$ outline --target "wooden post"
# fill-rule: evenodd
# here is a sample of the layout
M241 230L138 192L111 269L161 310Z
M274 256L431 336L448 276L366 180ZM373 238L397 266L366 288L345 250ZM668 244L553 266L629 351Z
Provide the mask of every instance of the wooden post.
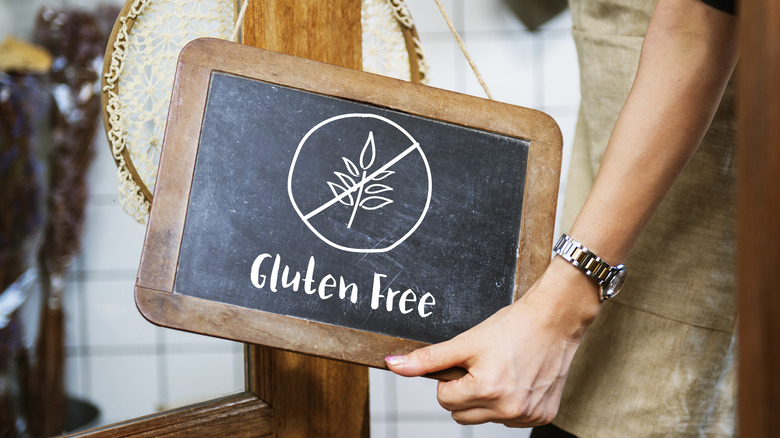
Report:
M277 437L369 437L368 390L368 373L365 367L306 356L258 346L250 346L248 357L249 389L273 408L276 420L275 429ZM249 45L355 69L362 68L362 33L360 20L361 0L256 0L249 4L244 22L243 43Z
M332 0L327 2L312 0L259 0L250 2L244 21L243 44L259 47L296 56L359 70L362 70L362 47L361 0Z
M740 375L739 418L740 436L760 438L777 436L780 425L780 323L780 184L777 179L780 174L780 8L774 0L740 1L741 58L738 76L739 84L739 255L739 287L740 323L739 327Z

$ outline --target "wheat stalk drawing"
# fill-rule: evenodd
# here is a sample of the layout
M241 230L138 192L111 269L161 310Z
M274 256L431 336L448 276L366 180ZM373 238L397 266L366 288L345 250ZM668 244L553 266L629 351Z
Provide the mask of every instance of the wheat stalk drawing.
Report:
M385 170L369 175L369 171L374 164L376 156L376 148L373 131L369 131L368 137L359 157L360 168L351 160L346 157L342 157L348 173L336 171L334 173L341 183L327 182L333 193L341 204L352 207L352 213L346 228L351 228L358 210L362 209L368 211L381 209L395 201L379 194L391 191L394 189L386 184L375 182L385 179L396 172Z

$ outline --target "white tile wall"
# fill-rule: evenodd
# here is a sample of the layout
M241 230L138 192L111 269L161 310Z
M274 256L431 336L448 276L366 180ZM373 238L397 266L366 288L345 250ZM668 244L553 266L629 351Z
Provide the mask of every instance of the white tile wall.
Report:
M206 400L243 389L243 350L241 344L154 327L142 318L135 308L132 291L145 229L124 213L117 201L114 166L101 130L96 142L98 156L90 173L91 191L83 250L67 283L67 383L70 394L95 402L102 411L100 425L190 403ZM558 121L564 136L564 170L567 166L579 98L578 72L568 15L563 13L536 32L528 32L501 0L443 0L443 4L472 54L495 99L548 112ZM371 436L383 438L439 436L470 438L527 436L528 430L512 430L499 425L459 426L439 407L435 397L436 383L427 379L405 379L384 371L371 369ZM431 86L484 96L433 0L407 0L418 27L431 67ZM0 17L11 13L26 13L32 3L0 0ZM87 6L97 0L85 0L66 4ZM12 31L0 29L0 37ZM14 32L24 36L24 30Z

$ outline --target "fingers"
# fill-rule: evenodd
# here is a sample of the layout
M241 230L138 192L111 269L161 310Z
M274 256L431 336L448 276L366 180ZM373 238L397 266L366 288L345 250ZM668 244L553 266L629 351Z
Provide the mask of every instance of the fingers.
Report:
M515 391L510 382L505 382L501 377L492 378L485 373L478 369L472 369L469 374L460 379L452 381L439 383L437 391L437 398L441 406L452 413L469 411L473 414L478 411L472 411L476 408L483 408L491 413L486 421L491 421L496 418L500 418L505 414L506 418L511 418L509 410L518 410L527 402L523 397L524 391Z
M544 395L516 389L508 391L496 388L491 389L480 386L477 378L470 375L458 381L446 382L440 382L438 394L439 402L444 408L450 411L453 419L460 424L468 425L492 422L503 424L509 427L531 427L550 423L557 413L560 397L552 391ZM451 397L450 401L444 400L443 397Z
M468 374L459 379L446 382L439 382L437 390L437 398L440 405L445 409L452 412L459 410L463 410L483 405L485 401L478 391L479 386L473 374Z
M458 348L451 341L432 345L414 351L406 355L394 356L387 356L385 360L390 370L400 375L409 377L422 375L462 365L465 360L462 350Z
M526 389L511 385L510 381L487 379L480 379L478 369L458 381L440 382L437 393L440 405L452 413L452 418L460 424L467 425L494 422L511 427L532 427L550 423L557 413L563 382L559 380L541 386L548 388L542 392Z
M551 423L555 416L555 412L530 412L526 414L522 413L498 413L494 410L480 407L465 410L452 412L452 416L453 420L462 425L473 425L491 422L502 424L508 427L517 428L524 428L540 426Z

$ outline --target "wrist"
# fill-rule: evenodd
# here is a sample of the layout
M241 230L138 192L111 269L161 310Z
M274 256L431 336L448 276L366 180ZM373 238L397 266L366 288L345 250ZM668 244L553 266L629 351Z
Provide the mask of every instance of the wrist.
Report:
M595 282L565 260L555 256L542 276L532 288L524 295L522 299L550 316L553 324L567 332L569 336L579 339L585 331L595 319L601 307L601 302L599 298L599 287Z
M578 269L565 260L557 256L553 258L548 269L551 280L559 284L560 295L559 299L567 304L561 304L570 310L573 314L578 315L580 320L588 324L596 317L601 307L602 302L599 298L599 285L590 278L585 275Z

